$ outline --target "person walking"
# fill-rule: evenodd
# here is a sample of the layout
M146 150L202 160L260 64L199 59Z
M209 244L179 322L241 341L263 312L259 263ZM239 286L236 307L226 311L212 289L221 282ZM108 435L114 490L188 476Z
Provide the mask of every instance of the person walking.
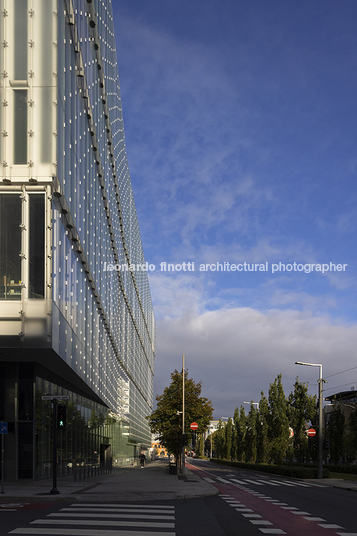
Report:
M144 453L141 453L140 457L139 455L140 464L141 468L144 468L144 464L146 459L146 457Z

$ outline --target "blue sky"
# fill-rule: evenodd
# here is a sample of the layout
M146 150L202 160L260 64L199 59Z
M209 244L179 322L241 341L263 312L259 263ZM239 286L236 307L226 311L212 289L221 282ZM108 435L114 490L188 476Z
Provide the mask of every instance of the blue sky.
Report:
M243 401L257 401L281 372L286 395L291 391L296 376L309 383L314 394L319 370L294 366L296 360L323 364L326 394L357 387L357 295L356 291L357 163L357 33L357 3L346 0L180 0L113 0L118 60L128 158L146 259L157 268L149 274L157 326L155 394L161 394L175 368L180 369L184 352L190 377L202 381L204 396L212 400L216 418L231 415ZM268 263L268 271L202 272L199 265L223 263ZM334 272L272 271L272 264L347 264L344 270ZM195 263L195 271L161 272L160 263Z

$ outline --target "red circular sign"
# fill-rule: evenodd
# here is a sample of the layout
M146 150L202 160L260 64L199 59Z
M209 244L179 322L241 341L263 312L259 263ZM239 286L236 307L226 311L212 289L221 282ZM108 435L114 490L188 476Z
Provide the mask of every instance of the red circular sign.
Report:
M316 430L312 428L310 429L309 429L307 433L309 437L312 437L316 435Z
M196 422L192 422L190 426L191 429L193 430L197 430L198 428L198 424Z

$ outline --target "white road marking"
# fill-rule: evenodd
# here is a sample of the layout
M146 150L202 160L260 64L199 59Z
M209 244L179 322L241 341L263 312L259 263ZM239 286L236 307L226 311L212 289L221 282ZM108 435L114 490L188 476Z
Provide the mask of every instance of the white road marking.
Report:
M73 506L74 508L79 507L85 507L90 508L95 507L99 507L104 509L109 508L139 508L156 509L160 509L175 510L175 506L159 505L155 505L127 504L123 504L93 503L78 503L76 502Z
M48 536L48 535L61 536L158 536L158 532L119 530L101 530L97 529L93 530L89 529L83 529L47 528L18 528L8 533L11 534L18 534L39 536L43 535ZM175 536L175 533L171 532L160 532L160 536Z
M323 528L336 529L343 529L345 528L336 524L325 524L321 523L323 524L318 524L319 526Z
M303 515L308 516L309 514L309 512L303 511L292 511L290 512L296 515Z
M79 513L75 512L71 513L52 513L48 515L51 517L73 517L84 518L88 517L101 518L106 518L110 517L115 519L126 519L135 517L135 519L144 519L153 520L157 519L168 520L172 520L176 518L174 516L166 515L136 515L134 516L130 514L110 514L110 516L106 514L96 513Z
M144 522L134 521L102 520L62 519L40 519L30 522L30 524L38 524L47 525L51 524L56 525L61 525L66 524L71 525L87 525L112 526L126 526L147 527L152 528L156 527L165 528L175 528L175 523L169 523Z
M264 533L267 534L288 534L285 532L281 529L274 529L260 528L259 530Z

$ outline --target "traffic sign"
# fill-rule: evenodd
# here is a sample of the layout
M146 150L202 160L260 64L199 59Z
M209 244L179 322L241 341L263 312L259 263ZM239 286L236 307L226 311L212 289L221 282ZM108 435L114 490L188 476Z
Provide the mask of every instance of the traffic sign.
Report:
M193 430L197 430L198 428L198 424L196 422L192 422L190 426L191 429Z
M316 434L316 430L312 428L310 428L307 433L309 437L314 437Z
M6 422L0 422L0 434L7 434L8 432L8 423Z

